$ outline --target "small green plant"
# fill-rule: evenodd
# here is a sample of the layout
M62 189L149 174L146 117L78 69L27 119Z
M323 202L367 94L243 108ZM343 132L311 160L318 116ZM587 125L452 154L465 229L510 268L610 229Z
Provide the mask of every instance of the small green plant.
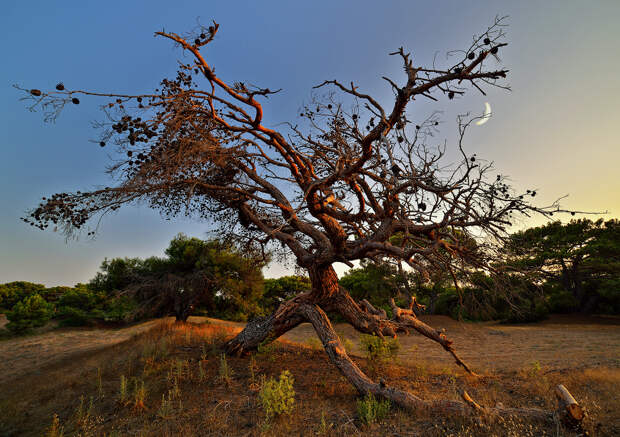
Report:
M179 398L181 394L181 390L178 384L178 380L175 377L172 382L172 387L170 390L170 391L175 398Z
M368 425L383 420L387 415L391 407L390 401L386 400L378 401L369 391L364 398L357 401L357 416L364 425Z
M255 382L257 368L257 364L253 353L250 357L249 364L249 368L251 379L251 383L254 384Z
M65 427L61 426L59 418L57 414L54 414L51 425L48 429L45 435L47 437L64 437L64 428Z
M320 349L322 348L322 344L320 340L318 338L314 337L311 337L306 340L306 343L310 348L315 349Z
M219 375L220 381L224 382L226 385L230 385L231 382L232 372L227 362L225 354L221 354L220 356L220 360Z
M174 396L172 391L168 391L168 395L162 394L162 399L160 407L158 410L157 415L161 418L165 420L174 417L175 413L174 402L173 404Z
M127 378L126 379L124 375L121 375L120 382L119 398L119 402L122 404L126 404L128 399L128 395Z
M53 306L37 293L27 297L13 306L12 310L7 312L6 315L9 322L5 327L14 333L26 333L37 327L45 325L51 318L53 314Z
M201 382L205 380L206 379L206 375L204 369L202 360L198 362L199 374L199 379Z
M174 367L174 375L176 379L180 381L191 378L191 370L190 365L188 360L176 360Z
M259 399L268 421L274 417L284 414L291 414L295 403L295 392L293 386L294 380L291 374L288 370L284 370L280 375L279 379L269 378L267 381L263 380L262 386L259 392Z
M539 361L535 360L537 361L532 361L530 364L530 368L529 370L530 376L535 376L540 373L540 372L542 369L542 367Z
M347 352L348 353L352 351L354 346L353 342L347 338L345 338L341 337L342 340L341 340L344 347Z
M362 334L360 337L361 348L365 353L372 366L385 364L386 362L394 360L400 348L400 345L397 339L383 339L374 335Z
M94 427L93 406L93 398L91 395L89 402L88 407L85 406L85 399L83 395L80 398L80 403L78 407L75 412L74 417L77 428L81 430L83 434L88 434L88 431Z

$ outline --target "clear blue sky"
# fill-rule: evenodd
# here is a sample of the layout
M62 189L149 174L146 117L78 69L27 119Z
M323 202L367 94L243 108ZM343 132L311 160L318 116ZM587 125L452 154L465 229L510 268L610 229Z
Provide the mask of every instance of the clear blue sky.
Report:
M567 193L571 195L563 204L569 209L611 211L607 218L620 216L620 144L617 131L620 124L620 63L618 54L620 1L439 1L260 1L22 1L4 0L0 23L4 65L0 72L0 283L16 280L68 285L91 278L104 257L160 255L177 232L204 238L209 224L184 221L166 221L145 207L130 207L104 219L96 240L65 241L61 234L35 230L18 220L25 210L36 205L41 197L59 191L82 190L110 183L104 174L107 152L88 141L98 136L89 124L100 117L97 100L84 98L80 106L68 108L55 124L44 124L40 113L28 113L14 82L29 88L51 88L60 80L72 88L119 92L152 90L163 77L171 77L182 54L168 42L152 36L160 28L181 33L194 27L198 18L205 24L214 18L221 26L216 42L207 49L207 57L221 77L285 90L266 107L267 119L275 123L294 119L301 104L310 98L311 87L325 79L355 80L359 86L387 101L391 92L380 78L383 74L401 79L401 65L386 54L402 45L413 53L416 64L430 64L436 51L441 62L447 50L467 47L473 34L483 32L496 15L509 15L508 46L501 54L513 92L491 90L487 97L473 92L458 100L411 108L420 119L434 109L444 111L444 137L453 138L456 114L467 111L481 114L486 100L493 106L493 119L469 133L467 149L492 162L519 187L537 187L542 204ZM273 265L267 275L277 276L285 270Z

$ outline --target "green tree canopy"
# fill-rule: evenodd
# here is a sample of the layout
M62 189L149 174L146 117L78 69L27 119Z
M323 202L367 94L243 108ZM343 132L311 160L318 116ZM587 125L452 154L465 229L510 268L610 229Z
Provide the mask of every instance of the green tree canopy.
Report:
M204 307L210 314L221 317L237 319L245 319L249 316L262 313L258 303L263 293L263 281L262 270L266 260L247 252L243 253L233 245L216 240L205 241L180 234L171 241L169 246L165 251L165 257L152 257L145 259L118 258L102 263L102 270L92 282L94 286L107 291L117 289L136 298L139 303L139 315L155 316L173 314L179 320L186 320L195 308L199 306Z
M37 293L41 293L45 288L44 284L39 284L22 281L15 281L10 283L0 284L0 309L7 310L11 310L14 306L14 305L23 300L27 297Z
M510 265L532 272L540 283L559 287L570 295L572 309L584 312L602 311L618 313L620 307L620 221L613 219L608 221L581 219L564 224L557 222L551 222L543 226L532 228L513 234L507 246Z
M261 302L262 308L266 311L273 311L284 301L293 297L302 291L309 291L312 287L310 280L307 276L292 275L278 278L264 279L264 293Z

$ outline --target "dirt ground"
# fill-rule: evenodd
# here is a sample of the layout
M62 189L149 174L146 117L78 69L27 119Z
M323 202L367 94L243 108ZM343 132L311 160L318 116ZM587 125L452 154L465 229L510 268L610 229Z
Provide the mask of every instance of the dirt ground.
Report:
M509 326L492 323L460 323L438 315L425 318L426 323L445 330L481 377L476 379L464 373L438 345L415 334L400 337L400 354L396 361L380 364L364 359L358 346L359 336L347 325L335 325L357 365L372 378L384 378L390 384L428 401L443 400L460 401L463 389L484 407L502 406L552 412L557 406L553 388L563 383L588 412L581 429L564 426L556 417L545 422L510 416L480 420L477 416L437 414L435 410L408 411L392 407L378 423L365 424L360 418L358 393L328 360L309 324L301 325L279 341L248 357L227 357L221 354L225 341L241 329L243 324L193 317L188 324L175 324L171 318L151 321L120 329L58 329L0 342L0 436L80 435L207 436L299 436L377 437L387 435L438 437L500 437L583 436L620 436L620 401L616 395L620 380L620 324L617 319L557 317L532 325ZM287 369L294 377L295 405L294 413L269 421L258 391L266 378L276 378Z
M556 369L604 366L620 368L620 319L597 317L581 317L556 315L541 323L521 325L505 325L494 322L484 323L462 323L445 316L421 316L424 322L437 329L445 329L447 337L452 340L459 355L479 372L510 371L529 367L533 362L537 362L543 367ZM399 356L401 360L410 363L440 362L444 360L447 366L453 364L450 355L434 342L414 332L409 335L399 335L399 341L401 346ZM314 334L310 324L304 324L289 333L284 337L292 341L303 343ZM355 347L353 352L359 354L358 343L359 334L349 325L343 324L335 326L339 335L352 341Z
M6 382L24 375L37 374L52 365L66 361L74 357L90 353L123 342L140 333L148 331L161 322L157 320L153 320L136 325L119 329L73 328L61 328L39 334L34 334L29 336L0 340L0 387Z
M477 372L514 371L532 366L536 362L545 369L569 369L599 367L620 368L620 318L562 316L556 315L541 323L522 325L504 325L497 323L461 323L444 316L422 316L425 322L438 329L445 328L447 336L453 340L457 351L466 362L470 363ZM75 328L58 329L40 334L0 341L0 384L21 376L40 372L46 367L123 342L138 334L149 330L158 324L159 319L120 329ZM400 347L399 360L407 364L445 363L447 367L453 364L451 357L439 345L415 333L399 336ZM303 324L285 335L284 339L300 343L311 343L316 337L310 324ZM350 325L338 324L336 329L343 339L349 339L353 346L353 354L361 354L359 347L359 335ZM244 324L192 316L189 321L214 323L241 328Z

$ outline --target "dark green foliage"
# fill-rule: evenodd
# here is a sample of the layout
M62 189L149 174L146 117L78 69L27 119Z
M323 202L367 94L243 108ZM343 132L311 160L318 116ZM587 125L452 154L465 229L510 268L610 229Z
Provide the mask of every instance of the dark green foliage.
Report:
M361 334L360 337L360 346L366 355L367 359L376 364L380 364L395 359L400 349L400 344L397 338L381 338L375 335Z
M137 305L134 309L137 317L153 317L173 314L179 321L185 321L197 308L214 317L245 321L249 317L263 314L259 301L263 293L262 268L265 262L258 257L247 253L242 253L240 249L216 240L205 241L180 234L171 241L164 258L152 257L145 259L118 258L104 261L100 271L90 285L91 289L109 292L120 291L135 298Z
M25 333L30 331L34 328L45 325L51 318L53 314L53 306L44 300L39 293L35 293L18 302L14 305L12 310L7 312L6 315L9 321L6 328L15 333Z
M148 262L137 258L115 258L111 260L105 259L101 265L100 270L92 280L88 284L89 288L96 291L104 291L108 293L124 289L130 284L135 281L138 275L145 270L151 270L143 265Z
M308 277L302 276L285 276L275 279L264 279L264 292L260 304L264 312L268 313L276 309L279 304L293 297L300 292L306 291L311 289L311 283Z
M79 326L86 325L97 319L104 319L104 314L103 309L106 296L102 293L96 293L83 286L67 290L60 298L57 303L57 316L61 321L61 325L68 326Z
M104 310L104 321L111 323L122 323L130 321L134 318L134 314L138 305L135 300L128 296L118 296L114 298L107 300Z
M263 293L263 282L262 269L264 261L233 246L216 240L205 241L195 238L190 238L180 234L172 240L165 252L168 257L169 267L174 273L187 275L190 280L186 281L183 293L173 293L177 305L181 305L181 316L195 307L203 305L212 316L235 320L245 320L249 317L263 313L258 303ZM185 293L185 297L178 295Z
M391 309L388 304L390 296L395 298L402 294L406 294L407 292L409 278L405 275L398 272L396 268L386 263L379 264L371 262L363 262L361 267L349 270L339 281L340 285L349 291L352 297L357 300L367 299L374 307L383 309L391 316Z
M45 289L45 286L41 284L37 284L23 281L16 281L0 285L0 311L7 311L13 309L13 306L27 297L39 293L43 293Z
M580 219L564 224L557 222L519 232L513 235L507 247L509 255L508 265L529 271L534 281L546 284L547 299L552 310L566 312L568 311L620 313L620 289L617 285L620 281L620 224L619 220L595 221ZM572 300L567 296L566 291L572 295Z

